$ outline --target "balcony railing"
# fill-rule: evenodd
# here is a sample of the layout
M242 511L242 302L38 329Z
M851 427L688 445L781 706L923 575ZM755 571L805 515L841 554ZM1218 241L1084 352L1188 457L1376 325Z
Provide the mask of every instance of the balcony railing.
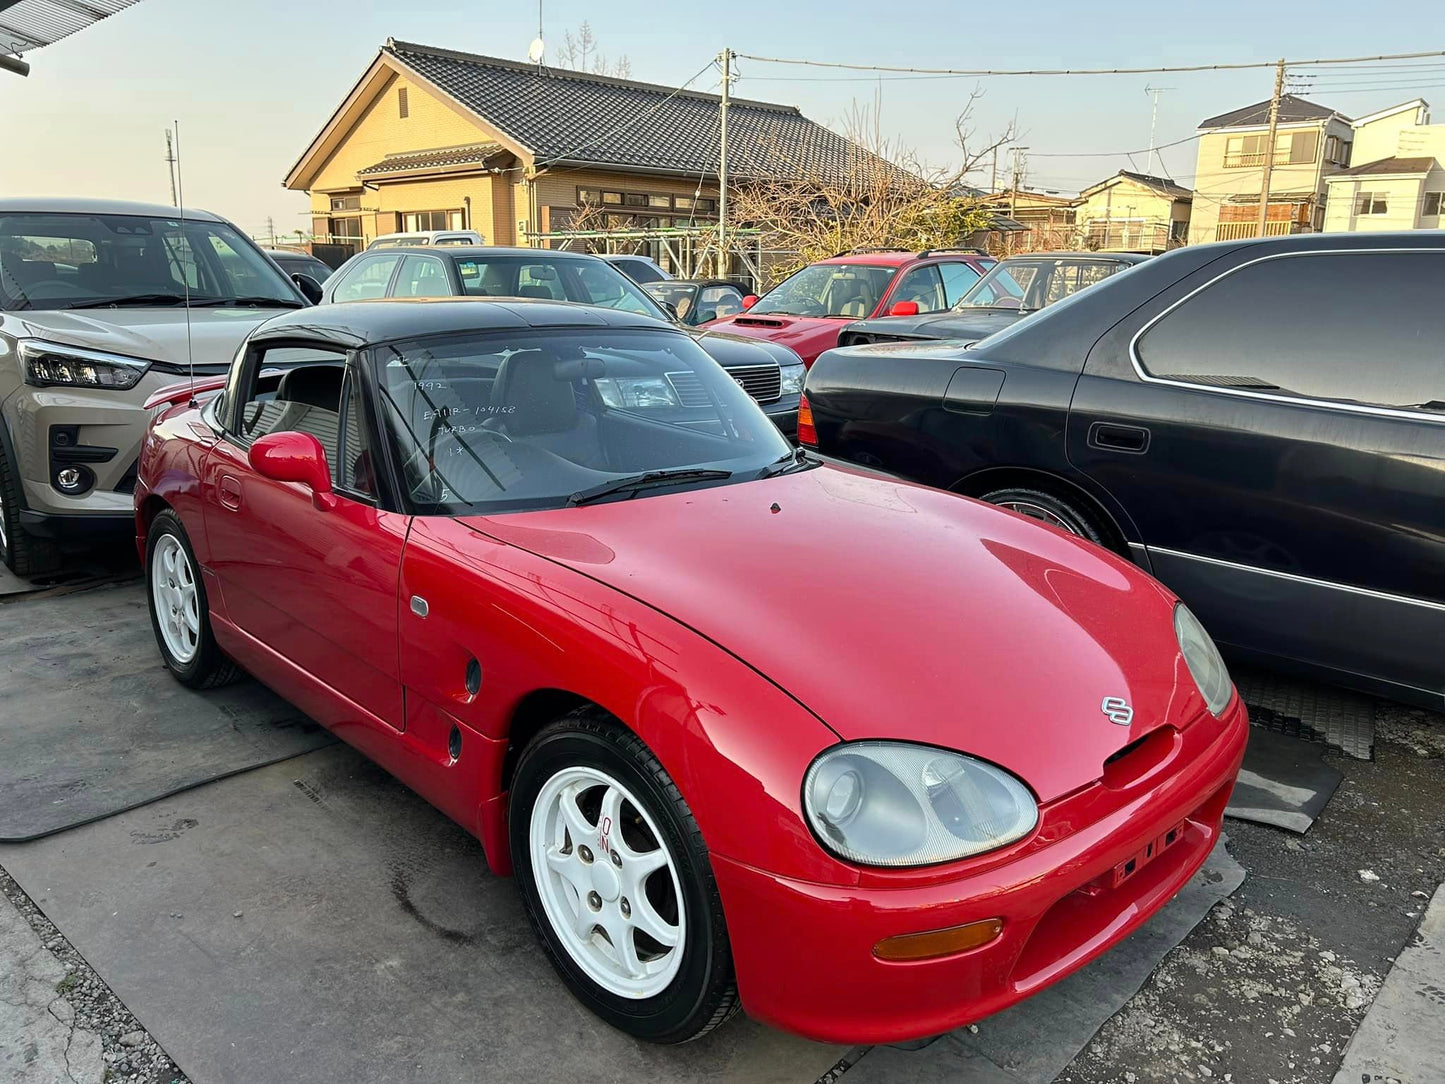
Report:
M1216 225L1215 241L1228 241L1260 237L1259 225L1257 221L1240 221L1238 222L1221 222ZM1292 221L1283 220L1266 222L1265 236L1284 236L1299 232L1299 224Z
M1162 221L1120 221L1090 220L1085 225L1085 235L1088 247L1103 250L1158 252L1163 251L1170 246L1170 223Z
M1262 151L1257 153L1225 153L1223 160L1223 167L1227 169L1257 167L1264 165L1265 155Z

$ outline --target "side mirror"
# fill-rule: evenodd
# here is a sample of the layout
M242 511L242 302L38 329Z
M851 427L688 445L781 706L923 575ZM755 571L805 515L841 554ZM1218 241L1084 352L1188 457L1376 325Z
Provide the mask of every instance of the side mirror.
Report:
M269 434L258 439L250 447L248 458L253 469L262 476L277 481L302 483L311 489L315 506L324 512L334 506L330 471L325 451L318 439L311 434L292 431L283 431Z
M679 311L677 307L674 303L666 301L661 301L660 304L671 316L675 320L680 319Z
M757 295L753 294L748 294L742 298L742 305L743 311L749 310L756 304L759 299Z
M292 280L311 304L315 305L320 303L323 295L323 288L312 276L302 273L296 273L291 276Z
M914 316L918 315L920 310L919 305L916 301L897 301L890 307L888 315L893 316Z

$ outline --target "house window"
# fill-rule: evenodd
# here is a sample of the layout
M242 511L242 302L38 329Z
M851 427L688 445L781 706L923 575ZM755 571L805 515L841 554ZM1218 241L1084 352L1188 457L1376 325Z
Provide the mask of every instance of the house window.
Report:
M1325 143L1324 156L1327 163L1344 166L1349 164L1352 147L1352 142L1332 135L1326 137Z
M460 210L442 210L405 213L403 217L403 231L408 233L431 230L464 229L464 213Z
M671 197L664 195L648 195L647 206L654 208L670 209L672 204Z
M1445 192L1426 192L1424 198L1423 215L1428 216L1436 216L1440 214L1445 201Z
M648 199L644 194L634 193L625 193L623 201L625 206L630 207L644 207L648 206Z
M1277 133L1273 161L1275 165L1312 163L1317 160L1319 131L1315 130ZM1230 136L1227 140L1223 164L1224 168L1240 168L1259 167L1264 164L1268 140L1267 132L1248 135Z
M333 239L346 240L355 240L359 241L362 237L362 227L360 217L330 218L329 232Z
M332 197L330 201L330 208L333 212L338 211L354 211L360 209L360 196L346 196L344 197Z
M1356 198L1356 215L1382 215L1387 213L1386 193L1380 192L1360 192Z
M408 87L400 87L397 92L398 111L400 119L405 119L409 117Z

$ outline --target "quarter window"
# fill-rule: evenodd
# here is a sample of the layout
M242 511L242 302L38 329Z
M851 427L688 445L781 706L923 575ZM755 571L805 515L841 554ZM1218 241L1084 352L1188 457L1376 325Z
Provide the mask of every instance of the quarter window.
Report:
M1262 260L1219 278L1160 319L1139 339L1139 361L1150 375L1184 383L1276 395L1445 413L1445 308L1440 307L1438 283L1445 278L1445 251L1403 251L1399 252L1302 255Z
M385 297L387 285L395 268L401 259L401 255L386 255L363 260L345 272L333 293L333 300L338 302L377 299Z
M362 394L353 373L346 381L342 394L340 447L336 462L332 464L333 484L344 490L372 499L377 497L376 467L366 423Z

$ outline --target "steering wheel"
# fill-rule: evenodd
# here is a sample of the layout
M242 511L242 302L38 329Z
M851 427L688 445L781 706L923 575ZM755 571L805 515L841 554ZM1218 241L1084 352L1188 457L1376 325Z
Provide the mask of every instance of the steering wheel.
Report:
M820 316L827 315L827 308L821 301L809 300L798 304L797 309L797 314L804 316Z

